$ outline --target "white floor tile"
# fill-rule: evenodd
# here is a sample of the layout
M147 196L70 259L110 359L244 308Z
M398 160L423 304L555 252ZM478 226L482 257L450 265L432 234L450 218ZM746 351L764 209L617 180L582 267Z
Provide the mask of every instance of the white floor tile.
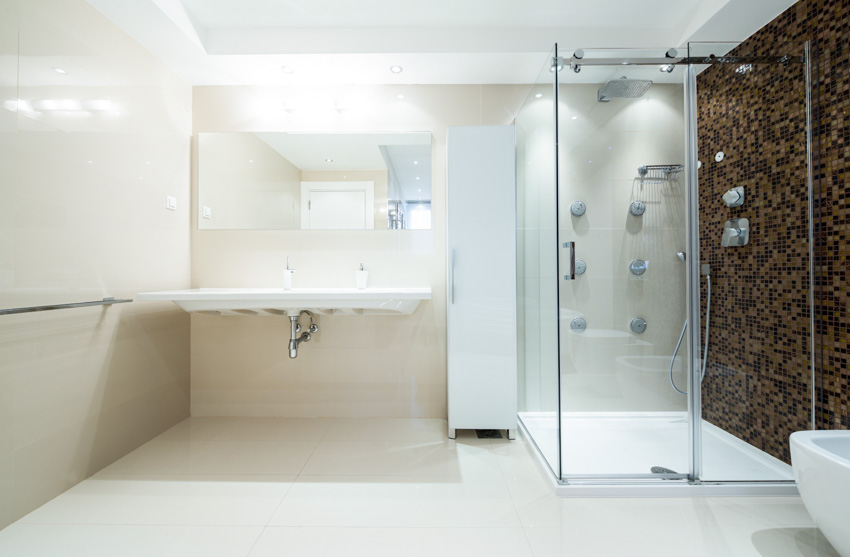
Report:
M193 440L202 441L217 440L272 441L294 440L299 441L316 441L321 440L334 420L333 418L244 418L222 417L191 417L158 436L158 440Z
M444 420L236 418L191 418L0 532L0 556L187 556L236 557L356 555L383 556L563 556L836 557L835 552L814 525L799 498L587 499L557 498L539 472L523 440L478 439L473 431L461 431L457 440L447 440Z
M19 557L152 557L246 557L262 531L261 527L166 526L51 524L31 524L17 523L0 532L0 555Z
M249 557L268 557L284 555L295 557L325 557L329 556L366 557L465 557L483 555L490 557L532 557L530 548L522 528L292 528L270 527L265 530L251 553Z
M103 475L83 482L21 519L22 523L113 524L208 525L265 526L294 481L294 476L115 476Z
M364 418L336 418L329 428L322 440L329 441L390 441L407 442L430 441L442 441L447 439L447 421L443 419Z
M259 474L282 475L298 474L313 452L319 441L257 441L235 440L165 440L155 439L103 470L101 474L129 473L134 474L193 474L210 475L231 474L242 475Z
M465 440L443 440L439 441L404 442L366 441L321 441L302 470L305 475L351 475L355 476L370 475L440 476L453 475L500 475L498 456L491 449L489 444L469 443Z
M425 476L415 477L385 476L358 477L302 476L294 484L270 522L274 526L392 527L518 527L520 523L505 482L496 476L444 477Z

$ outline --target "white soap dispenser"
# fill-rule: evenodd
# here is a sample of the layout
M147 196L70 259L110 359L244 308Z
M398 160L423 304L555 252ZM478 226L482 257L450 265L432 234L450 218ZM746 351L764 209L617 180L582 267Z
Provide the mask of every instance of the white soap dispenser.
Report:
M285 270L284 268L284 289L289 291L292 287L292 276L295 272L295 269L290 268L289 256L287 256L287 265Z
M364 266L361 262L359 270L355 271L355 277L356 287L359 289L365 289L367 286L368 276L369 272L364 269Z

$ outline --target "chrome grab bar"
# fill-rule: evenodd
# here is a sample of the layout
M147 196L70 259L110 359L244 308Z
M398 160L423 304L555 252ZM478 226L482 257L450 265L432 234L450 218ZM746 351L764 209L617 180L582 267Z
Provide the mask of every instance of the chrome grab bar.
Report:
M572 242L564 242L562 245L563 248L569 248L569 273L564 275L564 280L575 280L576 273L575 270L576 269L575 262L575 242L571 241Z
M120 303L128 303L134 301L131 299L117 299L112 297L108 297L98 301L60 304L4 309L0 309L0 315L16 314L63 309L83 307L94 306L102 306Z

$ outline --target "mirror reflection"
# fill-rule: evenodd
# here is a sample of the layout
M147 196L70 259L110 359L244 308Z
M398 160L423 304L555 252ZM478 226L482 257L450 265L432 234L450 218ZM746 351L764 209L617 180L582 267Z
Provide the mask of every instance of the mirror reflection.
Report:
M351 133L234 132L232 133L199 133L199 229L260 229L264 230L329 229L430 229L431 223L431 136L428 132Z

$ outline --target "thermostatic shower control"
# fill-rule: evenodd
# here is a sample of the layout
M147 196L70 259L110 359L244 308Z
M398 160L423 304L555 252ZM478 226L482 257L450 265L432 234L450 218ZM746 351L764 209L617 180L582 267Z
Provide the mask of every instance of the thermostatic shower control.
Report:
M738 247L747 245L749 240L749 232L750 228L748 219L743 218L739 219L734 219L727 221L724 225L721 241L722 247Z
M630 329L635 333L644 333L647 327L647 323L644 319L640 318L634 318L630 323Z

